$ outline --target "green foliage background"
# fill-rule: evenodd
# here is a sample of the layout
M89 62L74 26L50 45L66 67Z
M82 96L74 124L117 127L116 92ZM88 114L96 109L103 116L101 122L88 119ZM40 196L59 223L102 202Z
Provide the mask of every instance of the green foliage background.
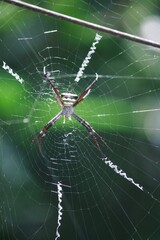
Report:
M75 69L71 74L75 73L76 66L80 66L94 39L95 31L40 14L19 8L1 1L0 6L0 57L2 66L4 61L16 72L25 79L25 89L5 71L1 67L0 74L0 102L1 162L1 205L2 213L0 218L2 223L1 232L1 239L55 239L50 237L55 232L57 212L56 203L48 205L47 204L56 201L49 191L43 190L47 187L43 182L43 172L33 172L34 164L45 171L45 167L38 166L41 157L38 148L31 146L32 136L52 117L60 110L56 103L52 109L44 115L44 111L47 105L43 97L38 103L39 112L31 120L31 127L22 121L28 114L30 109L35 103L34 90L39 88L39 81L37 76L31 75L26 70L29 65L30 73L34 73L35 69L34 63L38 62L33 48L26 45L23 52L17 41L17 36L33 36L38 39L35 46L35 51L45 46L44 39L38 38L44 29L58 29L59 33L54 39L58 47L54 52L61 57L67 56L67 51L70 55L68 57L69 62L63 65L67 73L74 67L69 65L76 55ZM156 160L159 167L159 146L152 146L146 138L144 127L146 112L136 115L131 111L152 108L153 101L159 104L159 93L160 85L159 78L160 72L158 51L139 44L105 34L103 34L103 39L99 47L88 68L85 73L94 75L96 71L107 78L98 81L99 86L82 106L78 107L76 111L103 134L107 132L107 142L115 152L109 155L115 163L119 164L120 159L128 159L132 165L126 165L124 160L120 162L120 166L127 172L138 178L150 191L158 189L158 180L155 184L146 177L148 173L158 179L159 169L155 167ZM84 212L79 211L78 222L74 221L74 214L69 210L63 220L64 224L61 231L62 239L132 239L132 225L137 226L139 235L135 233L135 239L146 239L152 232L156 233L152 239L158 239L160 235L158 228L160 221L159 213L152 206L152 198L143 194L123 180L109 172L112 180L125 191L120 191L118 187L110 182L111 189L117 194L118 201L113 201L112 192L106 193L105 186L100 184L107 205L115 207L117 203L126 207L128 222L123 221L121 230L119 221L126 218L121 208L119 213L115 212L118 220L113 217L112 211L108 213L110 225L107 231L101 224L100 215L95 212L90 218L86 213L87 231L83 222ZM159 1L119 1L93 1L70 1L28 1L30 3L82 19L100 24L130 33L139 35L140 24L148 17L154 15L159 16ZM95 219L95 225L99 236L92 235L92 228L89 223L90 219ZM152 214L153 222L144 217L150 206L156 213ZM72 122L61 128L62 120L57 126L59 132L70 129ZM98 113L109 113L108 123L98 117ZM42 117L42 122L34 124L36 117ZM85 82L78 88L78 92L85 88ZM123 76L127 76L129 80L124 84ZM146 206L142 209L143 201L145 201ZM6 179L5 172L11 177ZM114 79L107 84L107 79ZM17 115L20 121L16 124ZM159 211L159 204L154 202L157 207ZM31 205L27 202L31 197ZM139 173L142 168L143 175ZM158 79L153 82L153 77ZM131 208L136 203L136 208ZM128 231L124 230L125 224ZM159 193L155 191L155 197ZM95 156L98 151L94 150ZM89 159L93 158L90 153ZM147 155L150 160L146 161ZM23 214L28 217L24 219ZM134 149L138 149L137 154ZM93 111L95 116L93 120ZM27 156L28 162L25 161ZM118 80L114 81L119 76Z

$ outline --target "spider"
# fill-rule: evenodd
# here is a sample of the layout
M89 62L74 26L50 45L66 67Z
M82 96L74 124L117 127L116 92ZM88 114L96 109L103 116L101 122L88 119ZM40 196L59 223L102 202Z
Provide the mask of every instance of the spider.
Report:
M96 74L96 77L94 81L83 91L79 97L78 96L77 94L69 93L70 92L62 93L60 97L58 90L57 89L51 81L49 77L50 75L48 71L47 73L44 69L43 77L48 81L52 88L54 93L56 94L56 97L59 104L62 108L62 110L47 123L39 133L40 134L36 135L32 142L35 142L38 138L39 140L39 144L42 144L43 140L45 137L48 130L59 120L61 116L71 119L71 116L86 128L90 134L90 135L94 141L97 147L100 148L99 144L97 140L98 139L105 145L110 149L110 148L106 142L103 139L93 128L89 123L82 118L78 116L78 115L74 113L74 108L85 99L85 98L90 92L92 87L96 82L98 79L98 74Z

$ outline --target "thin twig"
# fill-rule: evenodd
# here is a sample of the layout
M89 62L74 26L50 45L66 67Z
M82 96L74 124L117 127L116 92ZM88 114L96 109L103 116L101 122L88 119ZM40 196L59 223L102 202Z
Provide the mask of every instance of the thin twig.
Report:
M37 12L44 14L46 14L66 21L71 22L78 25L84 26L88 28L94 29L101 32L107 33L113 35L119 36L121 38L127 39L132 41L154 47L159 48L160 48L160 43L143 38L142 38L138 36L127 33L103 26L90 22L86 21L76 18L63 14L50 10L44 8L31 4L17 0L4 0L4 1L17 6L21 7Z

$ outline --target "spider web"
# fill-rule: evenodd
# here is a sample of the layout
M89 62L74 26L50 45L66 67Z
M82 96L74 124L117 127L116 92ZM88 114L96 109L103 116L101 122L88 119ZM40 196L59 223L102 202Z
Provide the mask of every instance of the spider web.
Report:
M159 120L159 94L160 86L159 53L158 49L103 34L40 14L27 11L1 2L1 18L0 56L1 62L0 86L1 118L0 122L1 184L1 239L129 239L159 239L160 229L159 177L160 173L159 164L160 141L159 132L160 127ZM119 3L118 1L84 1L79 1L55 3L39 1L38 5L90 21L143 36L158 41L158 31L160 20L157 14L159 4L155 1L146 1L145 6L137 1ZM51 87L43 76L44 69L49 73L51 79L60 93L67 92L75 93L79 96L87 86L92 83L98 73L98 80L84 101L75 108L75 113L85 119L104 140L109 147L98 141L99 149L90 135L84 127L74 119L64 122L63 117L48 131L42 145L37 142L32 144L33 138L44 126L51 119L61 110Z

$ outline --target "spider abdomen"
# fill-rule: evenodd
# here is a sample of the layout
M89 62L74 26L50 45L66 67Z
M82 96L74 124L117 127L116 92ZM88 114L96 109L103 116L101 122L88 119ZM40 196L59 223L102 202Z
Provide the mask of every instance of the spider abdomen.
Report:
M76 101L78 97L78 95L77 94L67 93L62 93L61 96L62 100L64 104L64 106L73 106L73 105Z

